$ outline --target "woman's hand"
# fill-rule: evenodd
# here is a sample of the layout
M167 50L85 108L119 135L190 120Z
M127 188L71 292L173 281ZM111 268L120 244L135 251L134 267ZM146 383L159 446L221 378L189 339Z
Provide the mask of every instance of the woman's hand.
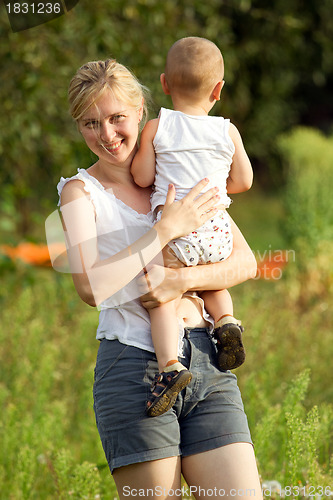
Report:
M172 231L171 239L180 237L190 233L199 227L217 213L216 205L219 201L218 188L215 187L210 189L200 196L200 193L210 180L204 179L191 189L191 190L185 197L180 200L175 202L175 187L170 183L165 203L162 213L160 222L167 225L169 232Z
M143 295L140 298L143 306L147 309L151 309L182 296L186 290L182 288L182 282L178 279L179 275L179 270L160 266L158 265L153 265L144 276L138 278L137 282L139 290Z
M188 290L192 291L219 290L232 287L247 280L255 277L257 265L255 257L241 232L234 222L231 219L234 247L232 254L224 261L217 263L178 268L165 268L155 265L147 271L149 273L139 279L139 289L142 293L141 300L144 307L148 309L156 307L163 303L174 299Z

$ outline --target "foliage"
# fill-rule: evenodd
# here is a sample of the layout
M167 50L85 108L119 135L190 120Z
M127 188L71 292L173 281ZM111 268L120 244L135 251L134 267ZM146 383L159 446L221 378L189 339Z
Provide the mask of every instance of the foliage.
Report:
M12 33L5 15L0 16L0 35L6 41L0 45L2 82L0 93L3 110L0 119L1 134L0 145L1 168L0 183L7 188L6 199L0 203L0 211L6 215L2 223L16 228L24 236L52 210L56 199L55 187L60 175L70 175L79 167L86 167L94 160L83 144L67 112L67 89L70 79L77 68L86 61L113 56L130 67L151 90L155 100L154 115L161 105L171 105L160 89L159 76L162 71L167 50L174 41L182 36L197 35L213 39L221 48L225 57L226 85L223 91L223 101L214 108L214 112L229 116L241 130L248 152L256 165L266 165L260 171L261 177L274 163L271 158L276 157L275 137L282 131L289 129L292 124L303 121L324 127L330 126L330 86L332 75L332 26L329 19L333 0L309 0L305 7L301 0L278 0L272 9L270 4L257 0L231 0L221 1L181 0L107 0L99 3L80 0L74 9L64 16L26 31ZM276 170L275 181L280 183L280 175Z
M285 226L289 242L300 248L305 246L310 258L316 255L319 246L324 242L330 242L333 238L333 212L331 192L333 184L333 174L332 170L333 156L333 136L327 138L317 130L304 128L297 128L287 135L283 136L279 142L287 163L286 170L287 183L286 190L286 198L287 218Z
M295 277L293 291L301 301L306 302L316 297L325 296L333 288L333 275L331 263L333 255L333 207L332 202L333 172L332 168L333 158L333 136L327 137L315 129L298 128L280 139L279 143L286 161L286 173L287 183L285 193L286 218L284 225L287 241L296 253Z

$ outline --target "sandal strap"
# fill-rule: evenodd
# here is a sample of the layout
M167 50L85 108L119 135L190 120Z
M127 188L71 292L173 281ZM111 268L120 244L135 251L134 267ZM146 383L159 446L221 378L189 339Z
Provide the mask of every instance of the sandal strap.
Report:
M151 385L151 392L155 392L159 395L163 393L163 392L171 381L172 379L178 375L180 371L187 370L184 366L179 363L175 363L175 364L168 367L166 368L171 368L176 364L181 366L181 370L164 371L158 374L156 374L154 379Z
M162 373L169 373L175 371L179 372L188 369L181 363L177 361L177 362L174 363L170 365L165 367Z
M215 324L214 328L218 328L223 326L226 324L234 324L240 326L241 326L241 321L237 319L232 316L225 316L218 320L219 321Z
M181 371L176 370L168 372L164 371L156 375L151 385L151 393L148 398L147 404L148 402L147 410L148 416L156 416L161 415L167 411L173 406L180 391L188 385L192 378L191 372L182 369Z
M156 384L151 386L151 395L153 399L154 399L162 394L165 389L166 386L158 385ZM153 394L154 393L156 394Z
M176 373L176 372L169 373L168 375L164 372L156 374L152 382L150 390L151 390L151 393L148 398L148 401L152 402L156 400L166 389L170 381Z
M165 389L165 388L170 381L168 377L172 376L171 372L168 376L167 376L165 372L161 372L161 373L155 375L155 376L151 385L151 392L158 392L160 395Z

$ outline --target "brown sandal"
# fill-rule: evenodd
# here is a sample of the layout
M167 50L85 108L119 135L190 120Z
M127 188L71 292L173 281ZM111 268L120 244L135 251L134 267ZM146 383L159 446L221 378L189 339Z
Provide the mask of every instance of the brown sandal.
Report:
M213 330L213 336L217 341L217 349L218 363L220 370L232 370L242 365L245 360L245 349L242 340L242 333L245 329L241 326L233 323L227 323Z
M185 368L180 363L176 363L166 368L163 372L156 375L151 386L151 394L147 402L147 407L146 411L147 415L152 417L161 415L169 410L174 404L178 395L190 382L192 378L191 372Z

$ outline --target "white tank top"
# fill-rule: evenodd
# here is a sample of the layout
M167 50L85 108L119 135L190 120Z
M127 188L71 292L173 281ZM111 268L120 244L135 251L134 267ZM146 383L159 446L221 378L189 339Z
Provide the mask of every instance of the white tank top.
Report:
M153 211L159 205L164 205L169 183L174 183L176 190L176 200L183 198L190 190L196 184L205 177L209 178L210 182L204 191L215 186L219 187L220 203L229 208L231 201L226 192L226 183L235 150L234 144L229 135L230 120L221 117L209 116L198 116L188 115L178 111L161 108L159 118L159 125L153 143L156 156L156 173L154 190L151 201Z
M66 179L62 177L57 185L59 197L65 184L71 180L76 179L84 182L84 189L88 193L96 211L96 222L98 241L98 247L101 260L108 258L130 245L148 231L153 225L153 219L152 211L147 214L140 214L113 195L111 190L105 190L98 180L83 169L78 169L78 174ZM154 349L151 336L150 319L148 312L141 304L135 279L100 305L99 321L96 338L101 339L106 338L110 340L117 339L122 343L154 352ZM180 332L179 355L181 355L183 331L180 325ZM204 313L204 318L211 322L211 317Z

